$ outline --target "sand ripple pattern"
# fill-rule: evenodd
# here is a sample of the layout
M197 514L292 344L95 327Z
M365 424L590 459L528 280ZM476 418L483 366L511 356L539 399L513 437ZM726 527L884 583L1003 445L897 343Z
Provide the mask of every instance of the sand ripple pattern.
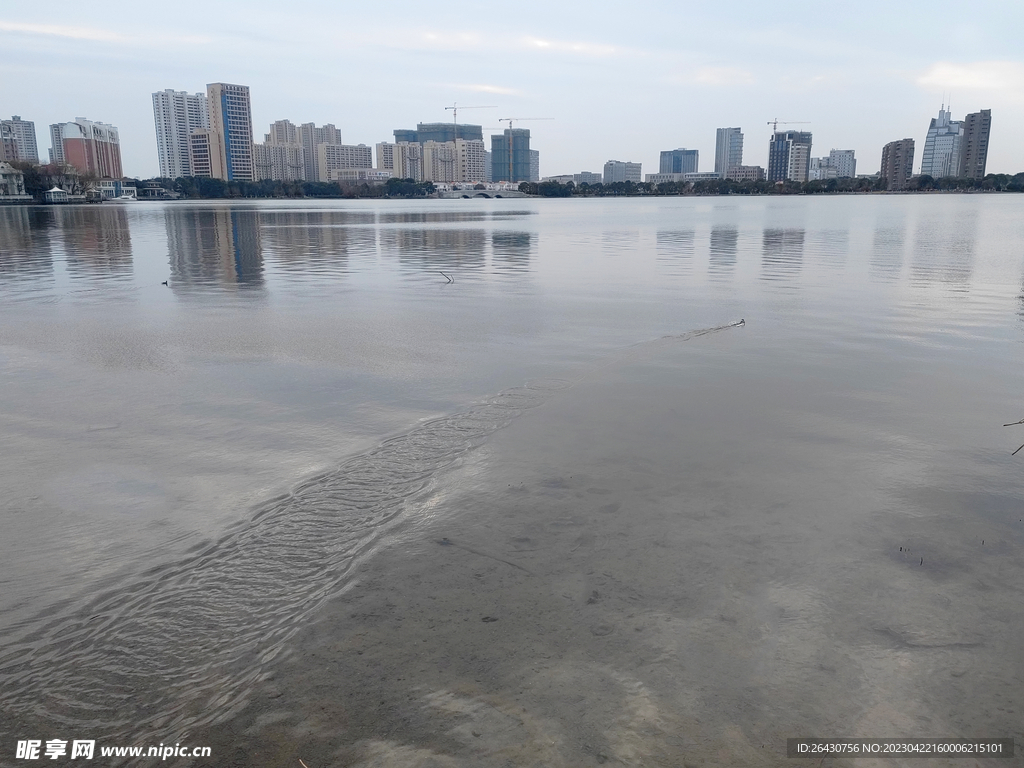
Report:
M0 660L0 688L4 690L1 721L11 722L16 714L56 726L73 727L112 738L157 735L161 741L227 717L244 704L249 690L266 676L266 667L311 612L344 589L357 562L403 514L411 498L425 488L434 474L453 464L460 456L568 383L551 379L508 390L461 413L433 420L348 460L337 469L305 481L291 493L265 503L245 526L187 559L146 573L138 582L104 594L6 647Z

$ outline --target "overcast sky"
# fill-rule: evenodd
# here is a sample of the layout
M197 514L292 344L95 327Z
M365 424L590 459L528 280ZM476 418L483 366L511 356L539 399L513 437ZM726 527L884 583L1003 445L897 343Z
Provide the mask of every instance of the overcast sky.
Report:
M119 127L125 173L146 178L158 174L151 93L168 88L196 92L217 81L250 85L256 140L274 119L337 124L346 144L390 141L395 128L452 118L445 105L495 105L494 109L466 110L458 119L500 131L499 117L550 117L554 120L521 123L531 130L544 175L601 170L606 159L642 161L644 173L657 171L659 150L682 147L700 150L700 170L713 170L716 127L740 126L745 134L744 163L765 166L771 119L808 122L795 128L813 131L813 156L826 155L831 147L856 149L859 173L877 172L883 143L907 137L916 139L916 171L928 124L945 96L955 117L991 107L993 122L988 171L1024 172L1024 2L973 0L810 2L799 0L703 2L414 2L176 2L167 4L108 2L102 4L54 1L43 3L5 3L0 24L0 116L17 114L36 123L41 159L47 159L48 125L82 116Z

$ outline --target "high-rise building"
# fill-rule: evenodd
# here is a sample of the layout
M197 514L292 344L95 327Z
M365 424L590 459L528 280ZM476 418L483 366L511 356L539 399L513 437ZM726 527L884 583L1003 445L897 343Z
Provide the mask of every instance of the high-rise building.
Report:
M255 177L253 158L253 135L251 113L250 91L248 86L224 83L211 83L207 87L210 127L220 144L220 163L213 176L225 180L254 181Z
M305 180L304 152L301 145L277 144L267 142L253 144L253 157L255 180L296 181Z
M62 166L66 165L63 149L63 131L62 126L65 124L50 124L49 129L51 145L49 151L49 162L58 166Z
M963 135L961 145L961 155L959 175L966 178L980 179L985 176L991 121L991 110L986 109L976 113L967 114L963 122Z
M539 150L529 149L530 167L530 182L539 182L540 178L540 155Z
M817 158L813 156L810 160L808 168L808 180L817 180L834 179L838 178L838 168L832 165L829 158L825 157Z
M0 120L0 143L7 146L0 146L0 160L17 160L38 163L39 160L34 122L22 120L20 116L15 115L9 120Z
M483 141L482 126L478 125L448 123L419 123L416 130L406 129L395 129L394 134L396 143L401 142L417 143L424 144L428 141L443 143L451 142L459 139Z
M422 146L423 181L446 183L458 182L458 154L455 142L445 142L425 141Z
M216 178L222 164L221 151L221 142L218 135L211 128L200 128L192 131L188 136L191 173L193 177Z
M399 179L412 179L415 183L423 180L422 146L417 142L397 142L391 145L392 167L392 176Z
M81 174L90 174L100 178L119 178L123 177L118 131L115 126L78 117L72 122L50 125L51 139L53 143L51 159L60 164L75 167Z
M638 163L609 160L604 164L603 180L603 184L607 185L612 183L629 181L637 183L640 183L642 179L641 170L642 164Z
M279 120L272 124L263 144L253 144L254 173L257 180L298 181L306 179L306 166L303 147L299 128L287 120Z
M716 135L715 171L721 178L729 178L729 169L742 165L743 143L743 135L740 128L718 128Z
M660 160L659 173L689 173L698 172L699 168L699 154L697 150L678 149L660 152Z
M368 145L339 145L322 143L317 146L318 156L318 166L321 174L318 180L325 182L331 180L331 172L343 169L361 168L366 169L372 168L373 160L373 151Z
M808 175L812 137L811 132L791 131L776 131L770 141L767 180L774 182L788 180L803 182L808 181Z
M890 142L883 147L881 161L880 176L886 183L886 190L897 191L905 189L912 174L913 167L915 143L913 139L907 138L901 140Z
M320 144L341 145L342 141L341 131L332 124L326 124L319 128L313 123L305 123L299 127L301 142L304 152L305 176L306 180L316 180L320 179L319 157L318 148Z
M155 130L156 134L160 177L175 179L194 175L191 166L189 144L189 134L194 130L201 128L209 128L209 112L207 95L203 93L190 94L184 91L166 90L152 94Z
M961 144L964 130L962 121L951 121L951 113L942 105L937 117L931 120L922 154L921 174L939 178L959 175L961 155Z
M831 149L829 155L829 166L836 169L836 178L854 178L856 175L856 164L855 151L851 150Z
M14 160L18 160L18 149L13 130L7 123L7 121L0 121L0 162L8 162Z
M483 182L487 180L487 154L484 142L480 140L473 140L457 139L455 143L458 160L458 171L457 180L461 182Z
M856 174L855 150L842 150L832 149L828 157L811 158L808 167L808 180L817 180L847 178L854 178Z
M492 174L492 180L496 182L504 181L515 182L530 181L530 129L505 129L501 135L495 134L491 136Z
M265 135L265 142L280 145L294 145L301 146L301 142L299 132L299 128L288 120L280 120L271 124L269 133Z
M395 144L388 142L381 142L376 145L376 166L379 171L393 171L394 167L394 150Z

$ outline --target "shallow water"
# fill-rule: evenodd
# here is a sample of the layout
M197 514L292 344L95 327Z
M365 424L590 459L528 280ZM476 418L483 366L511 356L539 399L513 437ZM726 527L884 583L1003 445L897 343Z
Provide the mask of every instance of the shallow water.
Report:
M1018 396L1023 324L1024 197L982 195L751 199L145 204L56 208L0 208L0 489L2 738L96 738L114 743L205 739L237 764L521 765L782 763L786 736L1021 736L1022 459L1008 455L1024 440Z

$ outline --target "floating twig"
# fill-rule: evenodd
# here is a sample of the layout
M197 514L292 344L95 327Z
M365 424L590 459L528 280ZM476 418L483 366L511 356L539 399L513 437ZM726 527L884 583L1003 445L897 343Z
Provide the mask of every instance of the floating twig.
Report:
M512 567L523 571L530 575L535 575L532 571L517 563L494 554L471 547L452 541L447 536L437 541L437 543L443 546L453 546L462 550L506 564Z
M1024 445L1022 445L1011 454L1011 456L1016 455L1022 449L1024 449Z
M453 283L454 283L454 279L453 278L442 271L439 270L439 273L446 277L448 284Z
M302 759L299 759L300 764L304 767L302 768L308 768L308 766L304 763Z
M1024 419L1023 419L1019 421L1006 424L1003 425L1004 427L1016 425L1024 424Z

